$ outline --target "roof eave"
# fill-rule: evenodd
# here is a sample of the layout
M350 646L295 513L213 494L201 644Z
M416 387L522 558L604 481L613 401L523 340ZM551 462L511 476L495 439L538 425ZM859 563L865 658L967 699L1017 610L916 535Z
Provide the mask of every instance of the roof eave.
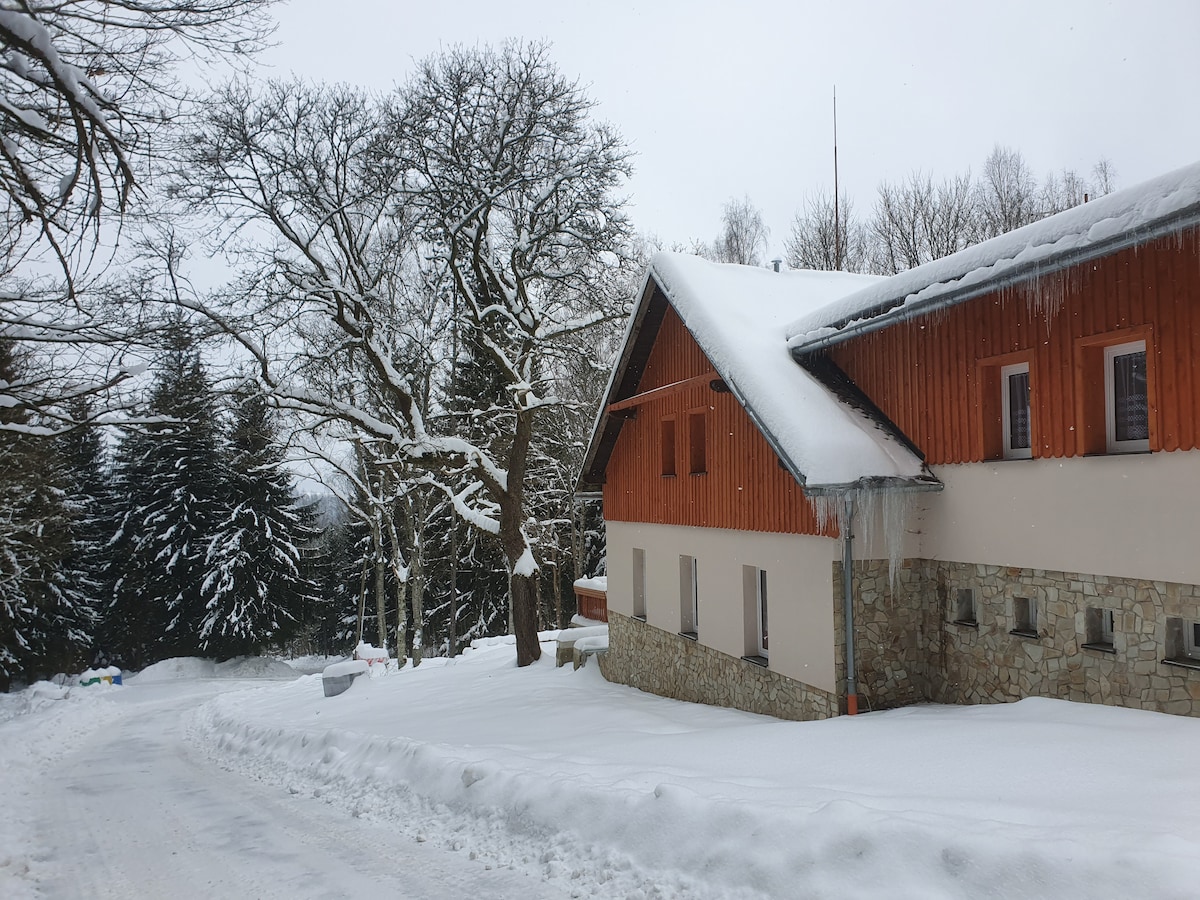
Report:
M938 311L996 291L1001 290L1127 249L1200 225L1200 203L1195 203L1153 222L1080 247L1070 248L1045 258L1030 260L987 279L947 291L926 302L906 305L905 301L916 292L909 292L877 306L878 313L869 311L830 327L834 329L810 340L797 343L791 347L792 356L798 360L806 356L870 333Z

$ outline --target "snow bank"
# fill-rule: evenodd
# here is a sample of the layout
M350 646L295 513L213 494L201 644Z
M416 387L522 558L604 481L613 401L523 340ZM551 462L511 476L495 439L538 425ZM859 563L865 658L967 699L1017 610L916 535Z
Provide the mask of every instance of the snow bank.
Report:
M197 735L224 764L430 841L542 877L576 896L725 898L802 897L1020 898L1191 897L1200 849L1200 810L1184 798L1200 796L1200 772L1194 764L1200 722L1185 718L1039 699L982 707L922 707L814 723L791 723L725 709L673 702L605 682L594 667L554 669L550 652L531 668L516 669L509 641L480 643L457 660L432 659L324 704L316 677L214 699L195 722Z
M607 592L607 576L596 576L594 577L576 579L572 586L577 589L593 590L603 592Z
M135 681L142 684L181 679L237 678L259 678L292 679L297 677L297 671L284 662L270 657L239 657L221 663L194 657L181 657L165 660L147 667L134 676L129 676L125 681Z
M778 273L761 268L713 263L689 254L660 252L651 260L651 273L719 374L811 486L845 486L867 478L914 479L929 475L920 459L879 427L877 422L844 403L792 359L787 344L787 324L805 312L816 311L880 278L837 272L794 271Z

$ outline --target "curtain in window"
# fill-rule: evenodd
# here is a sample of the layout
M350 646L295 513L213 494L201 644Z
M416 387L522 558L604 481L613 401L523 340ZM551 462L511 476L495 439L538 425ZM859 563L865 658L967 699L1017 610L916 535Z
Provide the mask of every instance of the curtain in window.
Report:
M1115 436L1116 441L1148 440L1149 436L1145 351L1141 351L1113 357L1114 414Z
M1029 392L1029 372L1010 373L1008 380L1009 423L1010 427L1009 441L1010 449L1026 449L1031 447Z

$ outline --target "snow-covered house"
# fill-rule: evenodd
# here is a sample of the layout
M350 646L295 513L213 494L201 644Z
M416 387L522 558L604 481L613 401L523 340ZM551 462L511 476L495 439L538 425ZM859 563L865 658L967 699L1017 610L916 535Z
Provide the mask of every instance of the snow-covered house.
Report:
M804 719L920 701L987 702L1041 695L1200 715L1200 261L1200 164L1089 203L892 278L727 267L672 253L654 257L593 433L578 487L603 492L608 538L609 652L601 663L607 677L659 693Z

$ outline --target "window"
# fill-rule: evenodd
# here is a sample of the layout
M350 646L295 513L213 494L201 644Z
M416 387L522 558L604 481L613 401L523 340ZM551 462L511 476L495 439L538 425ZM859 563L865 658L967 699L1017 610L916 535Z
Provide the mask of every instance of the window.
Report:
M660 448L661 452L661 475L666 476L676 476L676 422L674 417L668 417L661 420Z
M707 470L706 463L706 415L704 411L689 412L687 417L688 427L689 473L693 475L705 474Z
M1168 618L1166 632L1166 662L1200 668L1200 621L1177 618Z
M645 560L645 550L640 548L634 548L632 552L633 558L632 573L633 577L632 594L632 611L633 617L646 621L646 583Z
M758 654L764 658L769 657L768 638L768 609L767 574L765 570L760 569L757 573L757 583L758 587L757 596L757 618Z
M1138 326L1076 339L1076 387L1075 430L1078 442L1077 451L1083 454L1113 454L1150 451L1156 440L1155 375L1155 358L1152 329L1148 326Z
M975 593L973 589L958 589L956 593L956 600L953 620L956 624L967 625L978 625L975 604Z
M977 401L982 443L983 458L990 460L1031 458L1034 441L1034 424L1031 406L1032 384L1031 367L1032 353L1026 349L979 360Z
M1104 353L1106 450L1110 453L1149 451L1149 414L1147 384L1146 341L1135 341L1104 347Z
M1093 607L1089 607L1085 613L1086 642L1082 645L1086 649L1097 650L1105 652L1114 652L1113 644L1115 620L1115 610Z
M765 667L769 655L768 642L768 634L767 571L753 566L743 566L744 653L743 659Z
M1004 458L1032 458L1030 403L1030 379L1028 362L1002 366L1000 370L1003 443L1002 453Z
M1013 616L1014 626L1010 633L1015 635L1027 637L1038 637L1037 608L1036 600L1032 598L1016 597L1013 600Z
M698 567L696 558L689 556L680 556L680 633L695 640L698 636Z

